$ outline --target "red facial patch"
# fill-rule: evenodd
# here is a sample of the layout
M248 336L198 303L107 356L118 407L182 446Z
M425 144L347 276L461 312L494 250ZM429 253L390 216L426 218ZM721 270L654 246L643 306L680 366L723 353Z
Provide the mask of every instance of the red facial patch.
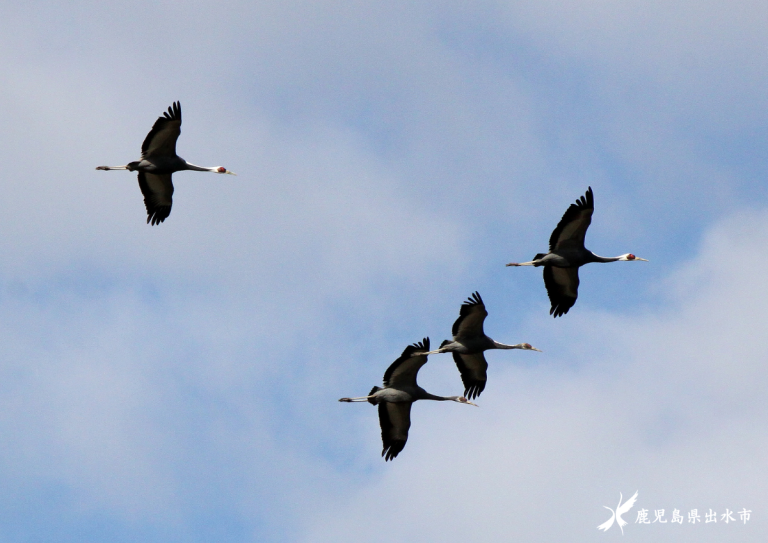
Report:
M529 344L525 343L524 346L526 349L530 349L533 347Z
M637 257L635 255L631 254L630 253L627 257L628 260L633 260Z
M220 173L224 173L226 172L226 168L222 167L218 167L217 170Z

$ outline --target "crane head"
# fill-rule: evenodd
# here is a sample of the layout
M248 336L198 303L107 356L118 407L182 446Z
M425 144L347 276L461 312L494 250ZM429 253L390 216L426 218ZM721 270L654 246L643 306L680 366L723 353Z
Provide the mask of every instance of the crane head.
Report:
M235 173L230 171L225 168L220 166L216 168L216 173L227 174L236 175Z
M461 396L462 397L457 397L454 401L459 402L457 403L462 403L479 407L478 405L470 401L465 397Z
M534 347L528 343L523 343L521 347L522 347L523 350L533 350L538 352L542 352L542 351Z
M645 261L647 262L648 260L638 257L637 257L633 254L629 253L627 254L621 255L618 259L618 260L625 261Z

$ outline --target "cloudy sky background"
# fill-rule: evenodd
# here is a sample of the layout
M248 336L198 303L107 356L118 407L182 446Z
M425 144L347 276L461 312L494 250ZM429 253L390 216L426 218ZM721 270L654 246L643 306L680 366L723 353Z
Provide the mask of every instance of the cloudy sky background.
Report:
M9 3L0 6L0 184L0 339L0 541L209 541L606 541L622 533L596 531L619 498L639 491L636 510L718 512L718 524L627 526L626 541L763 541L768 509L766 370L768 231L768 6L758 2L459 2L280 2ZM383 463L375 408L337 403L341 396L366 394L406 345L429 335L435 344L447 337L462 300L479 289L489 310L486 332L503 343L531 342L544 353L491 352L489 383L476 408L427 402L416 404L408 446L394 462ZM633 252L651 261L584 268L578 303L565 318L551 319L540 270L504 268L546 249L548 236L564 211L591 184L597 207L587 246L602 256ZM149 228L134 173L94 171L95 166L133 161L154 119L176 99L184 106L179 155L199 165L225 165L239 177L177 173L173 212L165 224ZM420 384L435 394L460 394L462 386L450 356L434 356L420 374ZM748 524L721 522L725 509L754 511Z

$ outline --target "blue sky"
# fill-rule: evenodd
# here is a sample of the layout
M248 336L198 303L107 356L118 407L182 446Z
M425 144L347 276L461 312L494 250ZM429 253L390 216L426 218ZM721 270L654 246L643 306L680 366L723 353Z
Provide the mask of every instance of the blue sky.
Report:
M766 288L760 274L768 262L766 6L757 2L391 2L233 2L30 3L0 6L0 160L2 164L0 300L0 485L0 542L33 541L427 541L440 539L601 541L621 536L596 530L618 498L639 490L638 509L753 510L750 523L647 526L629 525L627 541L762 541L766 495ZM409 444L394 462L383 463L375 408L337 403L338 397L366 394L406 345L429 335L435 344L447 337L461 302L477 289L488 306L487 333L503 343L531 342L544 353L491 352L489 383L476 408L426 402L415 405ZM590 186L595 190L596 210L587 247L605 256L634 252L650 263L591 265L582 271L579 301L566 317L552 320L539 269L503 267L541 252L564 209ZM185 119L177 151L193 164L227 166L239 177L176 173L173 213L161 226L148 227L135 174L94 171L94 166L134 161L154 119L178 99ZM462 386L450 356L433 356L420 374L421 386L438 395L460 394Z

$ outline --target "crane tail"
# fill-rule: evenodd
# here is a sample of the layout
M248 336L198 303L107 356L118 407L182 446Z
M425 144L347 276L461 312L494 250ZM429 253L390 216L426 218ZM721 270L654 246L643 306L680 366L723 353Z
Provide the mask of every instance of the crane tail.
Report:
M368 396L372 396L377 392L382 389L378 386L374 386L370 391ZM370 398L369 397L368 402L374 405L376 405L377 402L374 401L374 398Z

